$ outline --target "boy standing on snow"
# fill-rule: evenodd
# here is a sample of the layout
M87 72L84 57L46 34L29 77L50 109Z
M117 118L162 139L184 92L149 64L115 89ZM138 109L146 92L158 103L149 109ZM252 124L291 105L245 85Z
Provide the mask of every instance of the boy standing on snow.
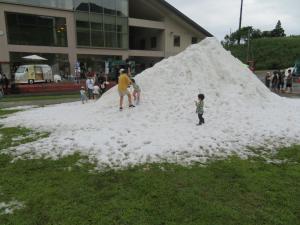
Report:
M205 98L204 94L199 94L198 97L198 101L195 101L196 109L196 113L198 114L199 122L197 125L199 126L205 123L205 121L203 117L204 111L204 98Z

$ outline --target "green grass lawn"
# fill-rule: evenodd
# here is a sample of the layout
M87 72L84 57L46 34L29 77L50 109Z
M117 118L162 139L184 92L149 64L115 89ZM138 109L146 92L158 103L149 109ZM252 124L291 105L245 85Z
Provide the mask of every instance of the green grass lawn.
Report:
M19 110L4 110L0 109L0 118L3 117L4 117L10 114L15 113L21 111Z
M30 95L26 96L22 95L18 96L15 95L11 96L7 96L0 100L0 101L4 102L21 101L27 101L44 100L49 100L66 99L75 99L80 97L78 97L79 95L78 93L60 94L42 95Z
M244 160L234 157L224 160L211 162L206 166L196 166L186 167L170 164L158 164L144 165L117 171L112 171L95 172L93 164L87 162L86 158L77 154L54 161L50 159L20 160L11 163L13 157L0 153L0 225L131 225L253 225L300 225L300 146L295 146L291 148L280 149L274 159L285 160L278 164L273 163L269 164L259 158ZM13 136L32 136L26 142L41 138L47 134L40 134L32 135L32 131L21 128L0 128L0 144L2 151L10 146L20 144L12 141ZM3 214L4 210L1 206L1 202L9 202L15 200L20 202L24 205L12 214Z

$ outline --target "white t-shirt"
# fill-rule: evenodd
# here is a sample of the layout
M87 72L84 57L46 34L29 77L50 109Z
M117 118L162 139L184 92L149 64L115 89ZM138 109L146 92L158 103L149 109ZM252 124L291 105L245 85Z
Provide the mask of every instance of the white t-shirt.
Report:
M93 90L94 88L94 83L93 79L88 79L87 78L86 83L87 88Z
M93 94L99 95L100 93L100 89L98 85L95 85L93 88Z

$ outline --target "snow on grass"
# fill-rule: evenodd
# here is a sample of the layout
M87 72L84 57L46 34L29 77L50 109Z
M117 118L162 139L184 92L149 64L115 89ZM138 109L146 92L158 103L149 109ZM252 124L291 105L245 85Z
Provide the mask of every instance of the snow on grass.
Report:
M245 65L222 48L216 39L208 38L199 44L189 47L186 51L162 61L136 77L136 81L142 88L142 103L133 109L126 108L122 113L118 109L119 98L116 87L110 90L98 101L83 105L79 102L34 109L19 113L3 120L6 126L22 126L52 133L48 138L17 147L17 152L21 155L27 152L38 157L46 155L55 158L79 152L98 162L99 166L112 167L120 167L153 162L201 163L212 157L222 158L234 154L244 158L254 154L248 147L260 147L271 148L299 143L300 133L300 100L283 98L270 92ZM194 102L200 92L205 94L205 112L204 117L207 123L202 126L196 127L197 119Z
M19 106L13 107L5 108L2 110L26 110L34 108L35 108L39 107L35 105L28 105L24 106Z
M11 201L6 203L4 202L0 202L0 214L2 215L9 214L13 214L15 210L19 210L25 207L24 203L14 200Z

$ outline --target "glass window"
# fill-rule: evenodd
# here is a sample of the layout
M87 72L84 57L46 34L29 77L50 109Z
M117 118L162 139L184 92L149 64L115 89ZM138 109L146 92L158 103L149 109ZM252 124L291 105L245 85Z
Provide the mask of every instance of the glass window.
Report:
M89 14L87 13L77 13L75 14L76 20L77 39L77 44L80 46L90 46L90 29Z
M128 0L117 0L116 3L116 11L118 16L127 17L128 17Z
M21 66L17 69L16 73L24 73L26 68L27 67Z
M90 18L91 28L93 30L101 30L102 32L103 28L103 15L95 14L90 14Z
M65 18L44 16L33 15L16 13L6 13L6 17L8 34L8 44L25 45L51 46L67 47L67 35L66 20Z
M157 46L157 38L155 37L151 37L151 48L156 48Z
M78 46L90 46L90 33L89 29L88 31L81 30L77 30L77 42Z
M122 33L128 33L128 18L125 18L117 17L117 32Z
M115 32L106 32L105 35L105 47L107 47L116 48L117 46L117 36Z
M116 15L116 0L103 0L104 13L110 15Z
M80 11L89 12L89 1L87 0L74 0L74 8L76 11Z
M102 31L98 31L92 30L91 35L91 45L95 47L104 47L104 32Z
M72 10L73 8L73 1L71 0L64 0L66 1L58 0L53 0L49 1L41 0L2 0L2 1L10 3L16 3L20 4L38 6L43 7L47 7L65 9Z
M125 34L118 33L117 36L117 47L120 48L124 49L128 48L128 36L129 35Z
M128 16L128 0L75 0L74 4L76 12L75 14L76 20L77 40L77 44L79 45L95 47L123 48L128 48ZM119 9L117 14L116 9Z
M103 5L102 0L91 0L90 3L90 12L95 13L100 13L102 14L104 10L103 7Z
M114 16L104 16L104 29L105 31L109 31L116 32L116 17Z
M141 50L145 50L146 48L146 39L141 39L140 42L140 48Z
M174 38L174 47L180 47L180 36L175 35Z

